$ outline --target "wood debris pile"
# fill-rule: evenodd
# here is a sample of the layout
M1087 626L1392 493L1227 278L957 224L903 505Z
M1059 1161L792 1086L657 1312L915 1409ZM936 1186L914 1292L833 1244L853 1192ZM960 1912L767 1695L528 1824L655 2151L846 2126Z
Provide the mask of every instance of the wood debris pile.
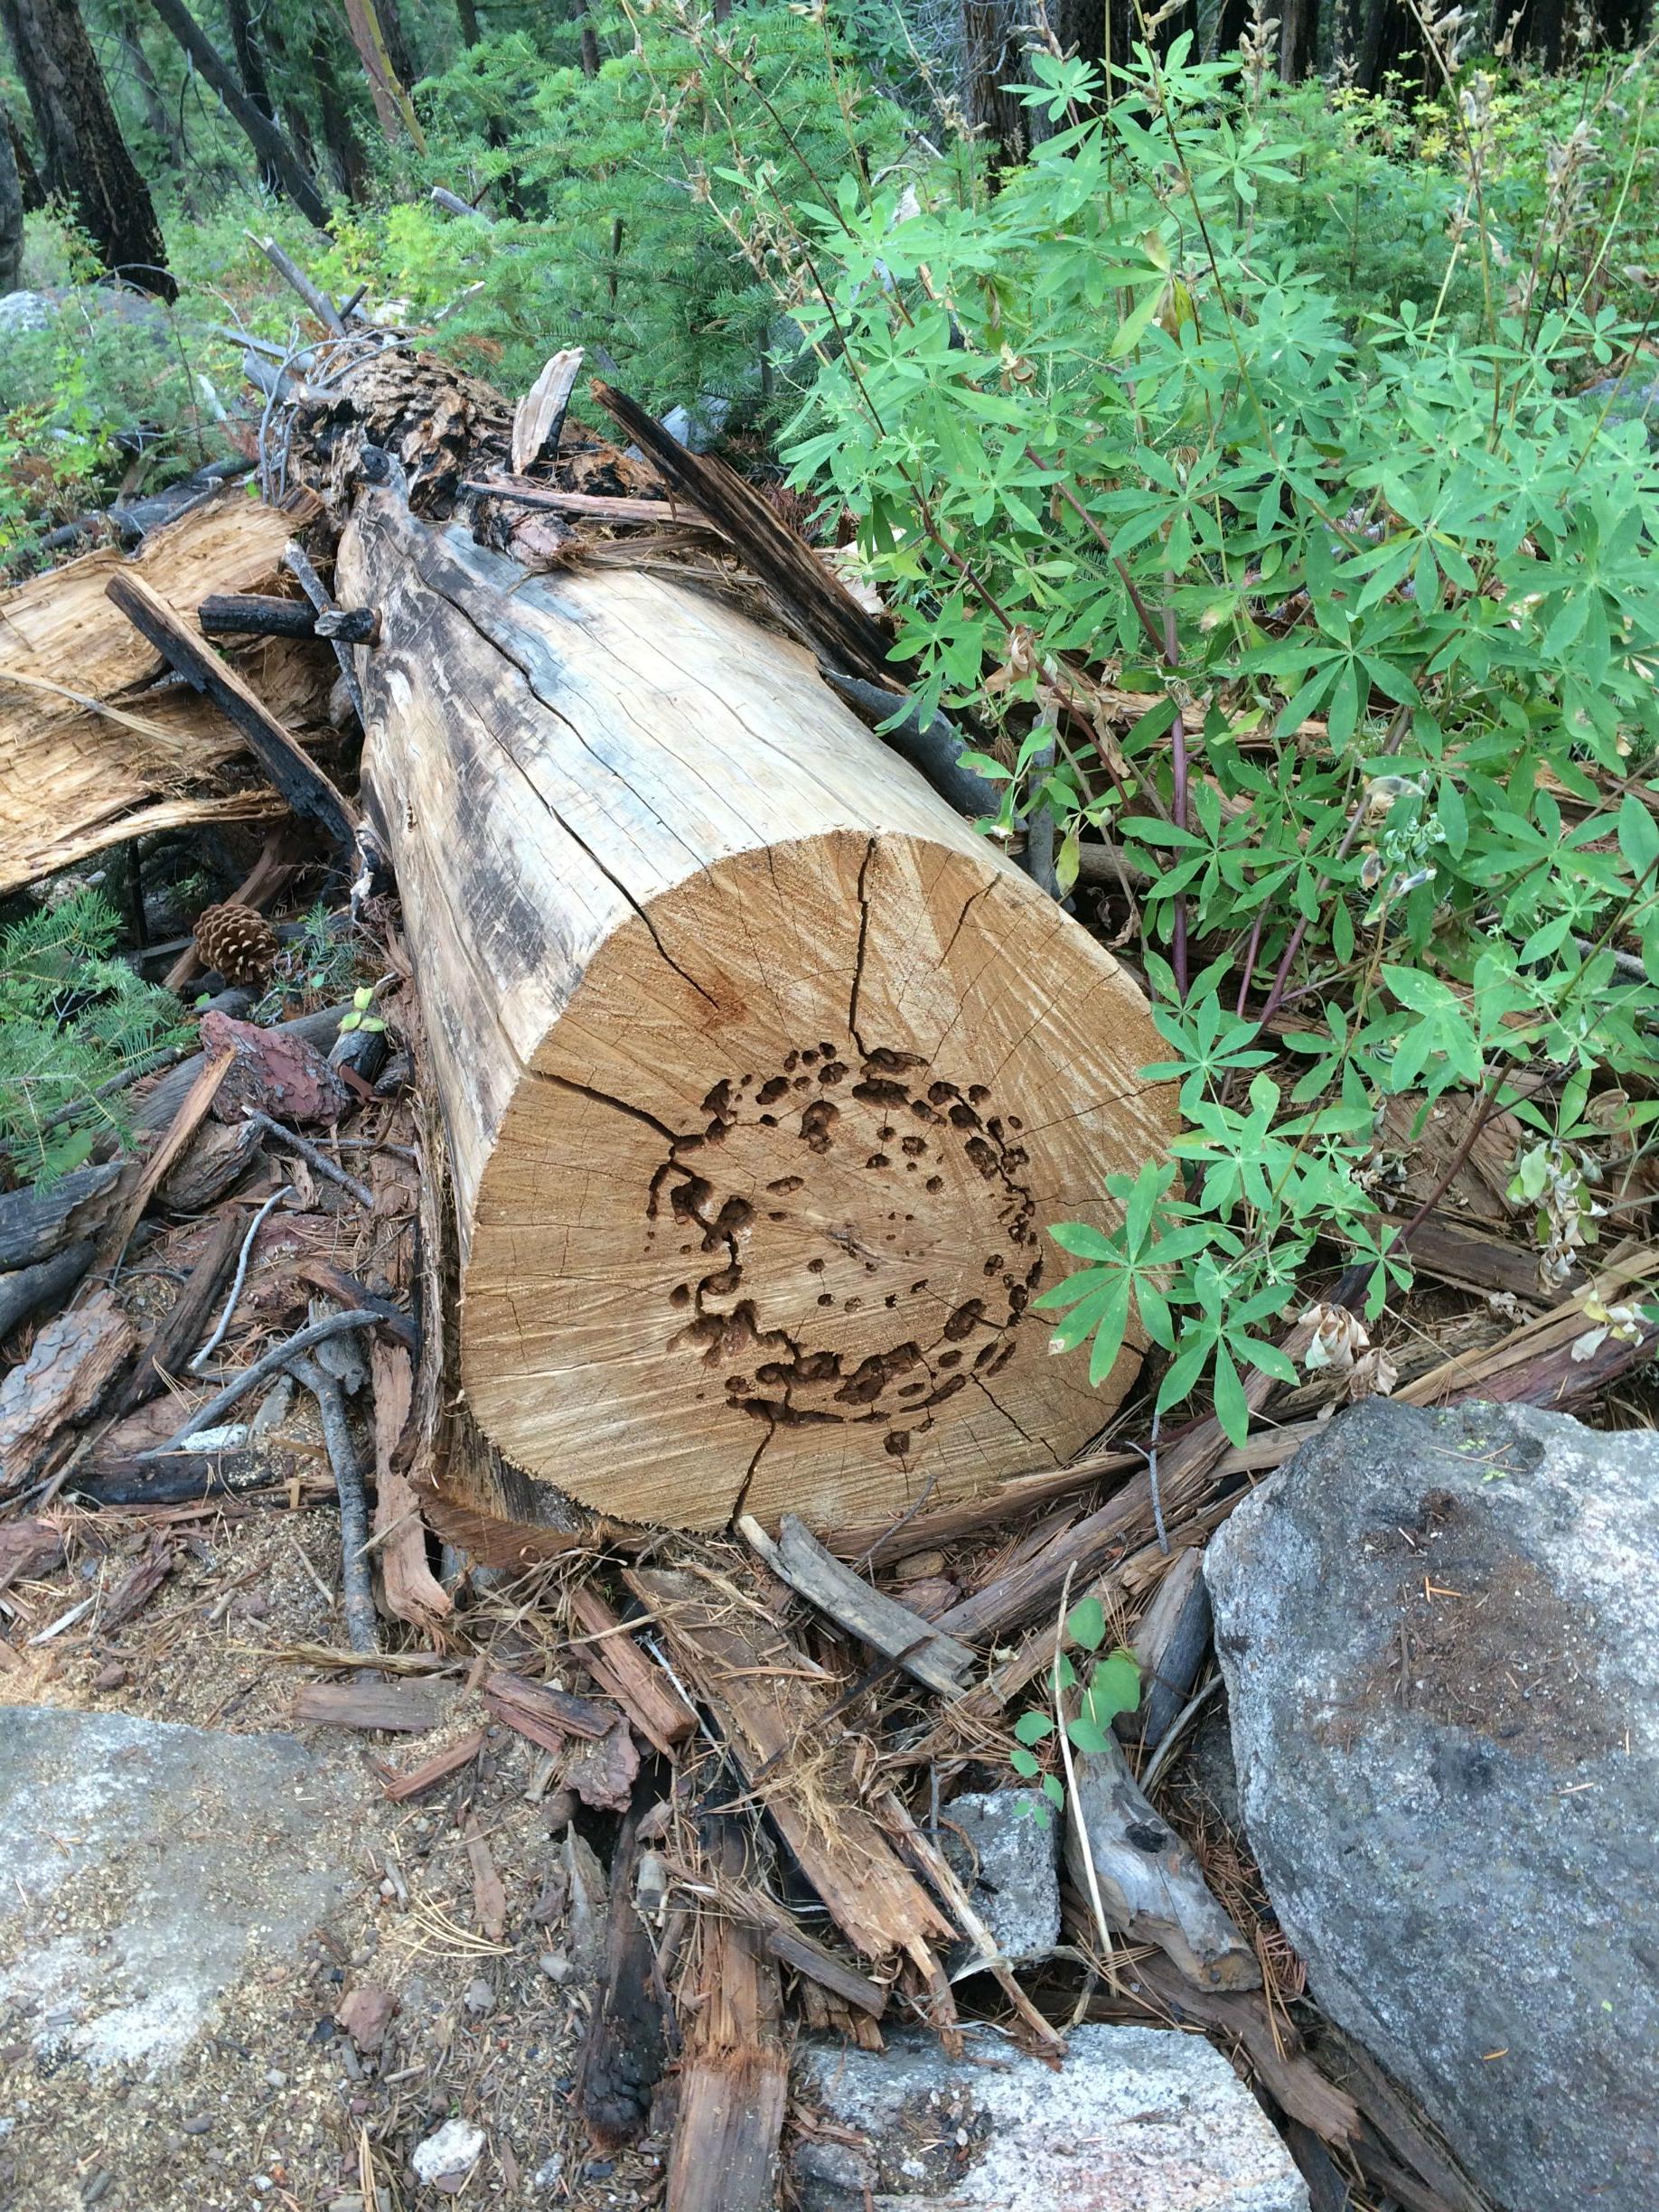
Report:
M1182 1764L1214 1682L1200 1552L1234 1503L1309 1434L1343 1390L1340 1363L1289 1393L1252 1382L1256 1429L1238 1448L1208 1419L1157 1438L1136 1410L1070 1459L1010 1449L982 1482L935 1482L887 1444L888 1507L796 1516L744 1481L698 1535L656 1526L636 1481L585 1511L498 1454L460 1393L456 1280L491 1236L487 1207L456 1231L451 1187L475 1197L508 1105L487 1089L463 1112L455 1072L499 1012L467 1029L433 944L435 903L414 821L352 783L355 708L384 728L389 678L430 611L332 598L324 502L369 513L396 471L406 578L439 553L408 517L462 509L491 557L573 576L671 563L769 610L844 680L895 705L882 627L736 473L687 455L619 393L599 394L633 448L560 439L575 369L561 356L511 421L482 389L358 338L321 346L287 392L266 501L231 492L155 535L134 560L97 553L10 594L0 679L0 887L14 888L164 829L259 825L236 898L282 921L319 895L337 914L344 988L271 1022L178 946L169 980L203 1009L199 1049L133 1087L134 1146L0 1200L0 1617L42 1633L4 1594L56 1564L63 1516L117 1507L148 1534L94 1625L107 1637L152 1598L190 1518L340 1500L342 1636L306 1667L295 1720L418 1737L436 1723L432 1673L459 1670L483 1698L484 1723L432 1757L382 1767L388 1795L410 1802L451 1782L501 1729L537 1747L547 1786L614 1825L601 1968L576 2096L595 2144L623 2145L671 2120L665 2200L676 2212L773 2204L795 2028L834 2030L873 2048L895 2021L923 2020L951 2048L968 2011L1051 2057L1082 2018L1179 2022L1214 2037L1255 2084L1311 2173L1430 2212L1463 2212L1475 2200L1372 2076L1333 2057L1251 1869L1215 1835ZM1386 1347L1398 1396L1424 1406L1476 1396L1558 1406L1607 1390L1651 1348L1645 1328L1585 1345L1586 1297L1612 1307L1653 1256L1614 1241L1595 1276L1545 1292L1473 1157L1459 1167L1416 1241L1440 1351L1402 1326ZM952 1798L1004 1777L1021 1716L1069 1711L1060 1660L1083 1600L1139 1663L1141 1701L1092 1751L1044 1739L1067 1806L1064 1939L1043 1960L1004 1956L951 1835ZM470 1837L479 1933L498 1943L510 1911L482 1836ZM662 1171L708 1250L729 1239L678 1153ZM1438 1126L1398 1146L1411 1189L1436 1190ZM951 769L928 731L906 739L947 794ZM579 1892L586 1842L570 1828L566 1889ZM608 1413L585 1409L602 1468ZM1288 1347L1304 1353L1326 1309L1316 1308ZM384 575L361 540L351 574Z

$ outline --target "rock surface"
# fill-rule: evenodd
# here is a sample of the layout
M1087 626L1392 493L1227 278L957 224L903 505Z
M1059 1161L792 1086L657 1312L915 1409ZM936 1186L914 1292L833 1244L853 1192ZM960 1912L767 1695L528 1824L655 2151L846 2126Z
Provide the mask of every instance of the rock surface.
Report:
M1281 2141L1222 2055L1201 2039L1154 2029L1090 2025L1074 2031L1062 2076L983 2031L970 2036L969 2062L951 2063L933 2039L895 2034L884 2053L811 2048L799 2059L796 2093L864 2141L863 2146L802 2134L793 2159L802 2212L1306 2212L1309 2197Z
M20 1706L0 1710L0 2013L49 2065L72 2056L90 2065L155 2073L211 2024L258 1958L292 1951L338 1895L344 1877L315 1856L313 1837L328 1792L309 1753L288 1737L212 1733L110 1713Z
M960 1795L944 1808L940 1833L948 1861L969 1888L971 1902L1005 1956L1017 1961L1050 1953L1060 1939L1061 1908L1058 1870L1059 1823L1038 1793L1011 1788ZM977 1954L970 1945L952 1955L950 1965L953 1979L973 1971Z
M1343 1416L1235 1514L1211 1543L1207 1564L1247 1829L1274 1904L1323 2007L1419 2096L1477 2182L1512 2212L1651 2212L1659 2198L1659 1434L1595 1433L1561 1414L1476 1403L1431 1412L1374 1400Z

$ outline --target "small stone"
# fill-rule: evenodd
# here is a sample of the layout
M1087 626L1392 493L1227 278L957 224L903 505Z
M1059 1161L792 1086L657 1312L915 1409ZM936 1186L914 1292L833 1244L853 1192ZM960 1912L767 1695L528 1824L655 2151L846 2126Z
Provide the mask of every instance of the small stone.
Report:
M1058 1870L1059 1826L1037 1792L1007 1788L960 1795L945 1807L940 1832L945 1854L955 1872L970 1884L971 1902L1004 1955L1018 1960L1038 1957L1052 1950L1060 1939L1060 1901ZM950 1964L953 1978L970 1969L978 1952L969 1945L952 1954Z
M539 1954L538 1964L541 1972L557 1983L563 1983L570 1978L573 1971L570 1960L561 1952L550 1950Z
M452 2194L468 2176L483 2152L486 2142L483 2129L457 2116L450 2118L418 2144L410 2158L417 2179Z
M211 2115L200 2114L189 2117L182 2123L182 2131L184 2135L192 2137L206 2134L211 2131L213 2123Z
M101 1667L94 1676L92 1687L98 1692L107 1693L125 1687L129 1679L128 1670L119 1662L111 1661Z
M336 2010L335 2020L360 2052L367 2056L380 2052L389 2022L397 2009L398 2000L389 1992L371 1983L359 1983L346 1995Z
M563 2153L554 2152L538 2168L530 2179L531 2189L549 2189L557 2186L562 2179L564 2171Z
M99 2170L93 2174L83 2186L81 2198L83 2206L89 2207L101 2202L114 2186L115 2177L108 2170Z
M286 2085L287 2078L286 2074L281 2069L274 2067L267 2070L264 2077L267 2085L275 2089L281 2089Z
M470 1982L464 1993L464 2001L468 2010L480 2015L486 2014L492 2010L495 2002L494 1993L488 1981L480 1975Z

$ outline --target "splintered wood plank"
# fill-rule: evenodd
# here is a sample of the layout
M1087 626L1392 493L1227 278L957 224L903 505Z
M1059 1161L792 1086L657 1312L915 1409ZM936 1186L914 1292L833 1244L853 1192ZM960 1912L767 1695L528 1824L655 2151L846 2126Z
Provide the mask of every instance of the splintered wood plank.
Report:
M1046 1224L1118 1218L1101 1179L1161 1154L1173 1129L1174 1095L1139 1073L1162 1052L1139 991L1109 955L864 727L820 680L808 654L725 605L638 572L532 576L457 532L428 529L389 485L360 492L339 555L341 597L381 609L381 643L358 654L368 717L363 783L370 821L394 859L451 1153L463 1257L458 1355L470 1412L514 1467L614 1517L715 1528L741 1503L768 1529L787 1508L812 1524L897 1514L930 1486L940 1502L1066 1458L1095 1433L1138 1370L1135 1342L1098 1392L1079 1363L1054 1359L1031 1299L1060 1272Z
M782 1999L779 1973L760 1932L721 1912L705 1911L698 1916L684 2052L679 2074L680 2103L667 2178L666 2212L771 2212L776 2202L780 2139L788 2101L788 2057L782 2031ZM744 1873L744 1840L736 1822L720 1821L707 1854L717 1873L736 1879Z
M717 1719L722 1737L836 1923L862 1955L884 1963L907 1956L927 1978L938 1973L931 1946L958 1934L897 1855L886 1832L856 1795L851 1766L853 1737L844 1721L826 1720L839 1683L823 1680L775 1625L753 1579L697 1571L637 1569L623 1577L655 1615L672 1648L674 1663Z
M140 577L176 614L189 615L211 590L247 591L276 577L284 543L319 507L309 494L285 511L249 499L239 487L154 533L136 558L104 548L0 593L0 894L132 834L220 815L247 819L272 810L267 795L180 797L181 785L202 783L243 746L239 732L209 703L187 692L134 698L134 689L164 672L159 656L104 597L111 577ZM329 680L318 648L263 645L238 658L272 711L292 726L316 726L324 717ZM137 731L98 712L99 703L114 703L145 726ZM162 791L172 794L153 807L145 803Z
M948 1696L958 1692L976 1663L972 1649L937 1631L930 1622L869 1585L816 1541L797 1515L785 1514L775 1542L747 1514L739 1520L738 1530L780 1578L854 1636L895 1662L924 1685Z

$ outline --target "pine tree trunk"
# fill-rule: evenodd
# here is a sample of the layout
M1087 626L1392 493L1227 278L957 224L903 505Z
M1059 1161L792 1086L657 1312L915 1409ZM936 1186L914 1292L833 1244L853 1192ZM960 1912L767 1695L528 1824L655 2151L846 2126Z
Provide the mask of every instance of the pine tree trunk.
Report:
M23 208L25 213L41 211L47 206L47 195L14 116L9 108L0 101L0 125L4 129L20 183Z
M245 135L262 165L268 164L281 182L282 188L304 215L320 229L328 229L328 211L314 178L282 129L252 100L184 4L184 0L152 0L159 16ZM20 0L0 0L0 6L15 6Z
M0 128L0 295L17 289L20 277L23 240L23 211L21 183L9 135Z
M248 0L225 0L234 57L244 90L251 102L275 127L277 123L277 113L254 37ZM260 181L265 189L275 193L282 191L282 179L267 155L260 155Z
M335 71L330 33L319 24L310 40L309 59L315 87L323 139L337 184L353 204L362 204L367 193L367 164L352 120L349 102Z
M90 237L106 268L169 300L177 289L165 266L165 247L147 188L127 147L75 0L0 0L0 13L31 107L42 148L47 188L69 202Z
M162 151L162 157L174 171L183 167L183 150L169 107L142 41L136 0L117 0L110 11L119 42L142 101L146 127Z
M1279 75L1288 84L1299 83L1316 71L1317 60L1318 0L1280 0L1281 18L1279 38Z
M969 121L1001 161L1015 162L1024 157L1031 140L1031 123L1027 109L1008 88L1026 80L1024 12L1017 0L962 0L962 32L966 74L965 106Z

